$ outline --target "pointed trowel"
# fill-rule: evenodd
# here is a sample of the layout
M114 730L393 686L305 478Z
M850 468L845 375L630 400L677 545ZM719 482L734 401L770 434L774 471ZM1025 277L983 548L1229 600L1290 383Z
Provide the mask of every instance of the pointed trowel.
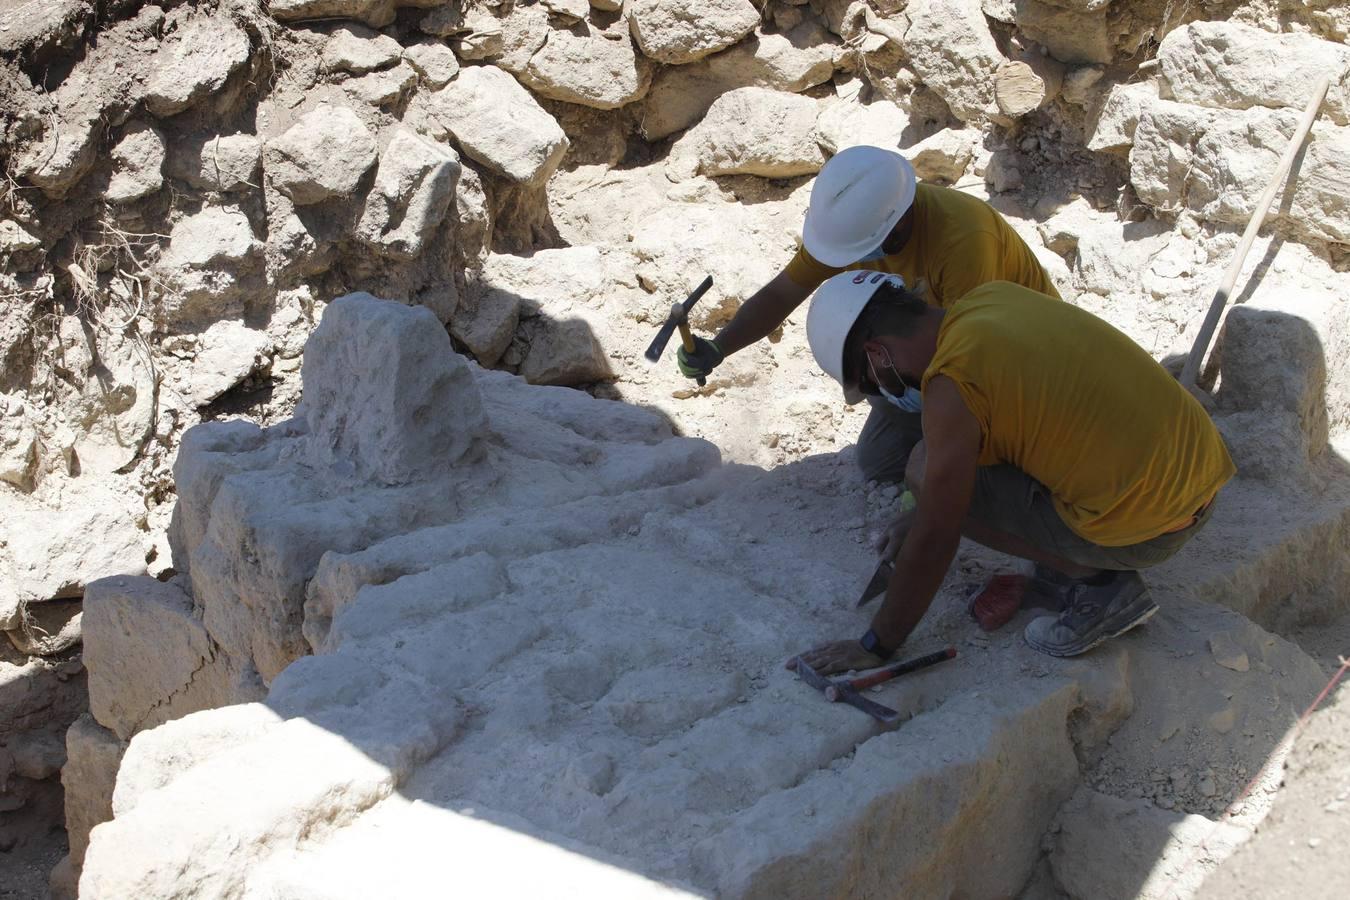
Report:
M894 560L883 559L877 566L871 578L864 589L855 607L860 608L876 597L885 593L891 578L894 573Z

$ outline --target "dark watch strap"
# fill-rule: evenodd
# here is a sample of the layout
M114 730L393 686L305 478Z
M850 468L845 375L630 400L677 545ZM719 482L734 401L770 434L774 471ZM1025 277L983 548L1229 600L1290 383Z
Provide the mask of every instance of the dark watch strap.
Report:
M885 659L889 659L894 653L894 649L890 648L884 646L874 631L869 628L859 642L864 650Z

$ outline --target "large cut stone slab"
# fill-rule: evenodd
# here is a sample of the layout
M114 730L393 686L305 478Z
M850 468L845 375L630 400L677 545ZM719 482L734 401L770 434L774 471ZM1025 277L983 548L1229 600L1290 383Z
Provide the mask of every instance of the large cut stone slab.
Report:
M198 710L229 704L235 700L234 674L229 661L210 638L200 618L194 614L192 599L177 585L143 577L111 577L89 583L85 593L83 623L85 664L89 671L90 707L96 721L125 741L139 731Z

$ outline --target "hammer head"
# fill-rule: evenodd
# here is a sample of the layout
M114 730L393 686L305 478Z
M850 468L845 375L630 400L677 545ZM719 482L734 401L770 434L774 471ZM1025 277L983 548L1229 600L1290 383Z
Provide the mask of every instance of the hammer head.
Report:
M660 328L656 336L643 355L649 362L658 362L674 331L679 325L687 323L689 311L713 284L712 276L708 276L683 303L675 303L672 307L670 314Z
M900 715L897 711L865 698L846 681L833 681L818 673L799 656L795 662L794 668L801 680L823 693L829 702L842 702L852 706L885 724L892 724L900 720Z

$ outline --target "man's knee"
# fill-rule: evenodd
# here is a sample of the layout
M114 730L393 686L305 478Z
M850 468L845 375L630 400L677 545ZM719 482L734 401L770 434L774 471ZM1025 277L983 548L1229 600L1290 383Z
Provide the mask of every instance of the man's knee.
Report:
M911 417L879 404L873 404L873 408L859 436L856 448L856 459L865 479L886 482L901 482L905 479L906 466L913 447L922 437L921 426L917 415Z
M879 442L858 443L856 450L857 462L865 481L899 482L905 479L907 470L907 458L902 449Z

